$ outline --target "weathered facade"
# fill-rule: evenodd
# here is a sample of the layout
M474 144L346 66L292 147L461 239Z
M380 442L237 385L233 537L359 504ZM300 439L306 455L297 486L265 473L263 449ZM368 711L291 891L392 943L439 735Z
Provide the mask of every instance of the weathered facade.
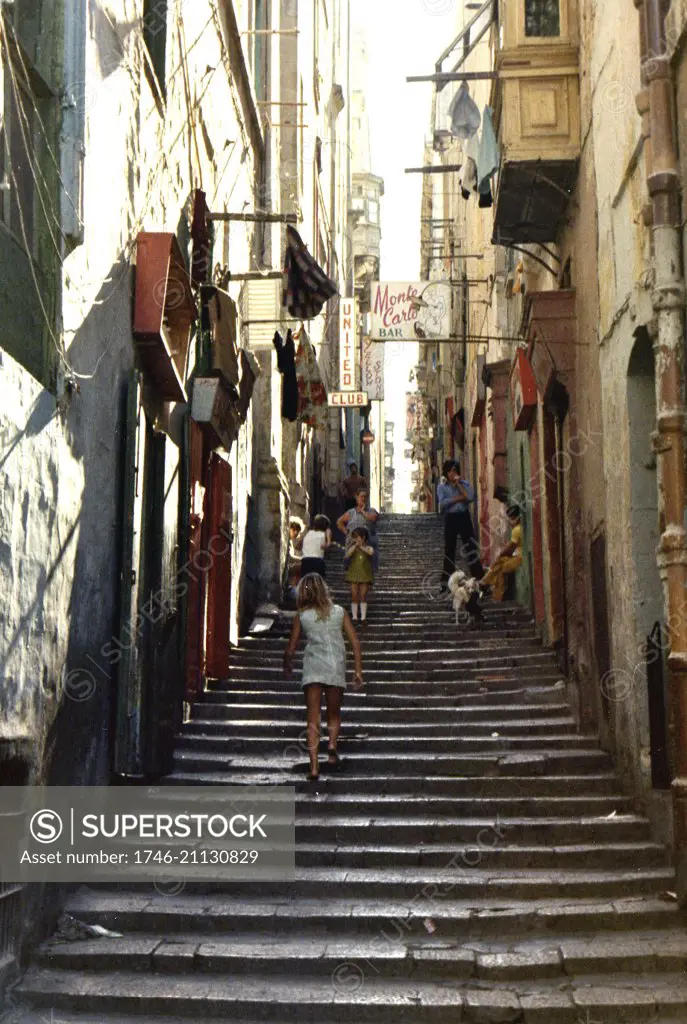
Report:
M226 674L229 648L263 600L280 600L287 558L288 514L316 512L341 479L338 413L282 419L282 377L277 371L273 334L293 329L297 348L311 338L314 373L328 389L339 370L334 300L309 324L288 319L281 296L286 221L296 225L313 256L343 292L350 273L346 237L350 178L346 120L347 22L342 4L214 2L19 0L0 12L4 112L0 159L0 307L3 325L0 352L2 521L0 525L0 782L100 783L118 775L153 778L169 768L172 735L205 677Z
M561 664L573 682L571 696L585 729L596 730L617 757L628 791L636 795L666 837L672 830L668 781L673 782L677 847L684 850L681 736L684 725L684 468L682 430L684 411L684 265L678 201L685 178L683 39L685 11L677 4L638 3L637 7L569 0L491 4L460 15L455 38L435 67L455 76L437 80L432 120L433 150L426 161L463 168L429 176L425 193L449 195L453 204L439 230L436 209L427 198L422 215L437 232L423 250L425 278L436 272L426 257L439 251L442 274L465 281L466 316L456 332L466 371L452 398L464 411L464 464L479 493L476 511L484 559L489 560L507 536L503 502L516 499L524 509L524 563L516 578L516 595L530 606L544 640L560 650ZM464 72L471 73L470 90L484 123L485 108L491 114L499 149L489 205L470 190L461 198L470 146L455 138L449 108Z

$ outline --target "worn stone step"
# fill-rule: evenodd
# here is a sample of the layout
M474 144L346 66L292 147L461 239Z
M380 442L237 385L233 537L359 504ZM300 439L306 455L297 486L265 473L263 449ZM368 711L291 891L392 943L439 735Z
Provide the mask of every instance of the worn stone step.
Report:
M475 979L498 983L523 980L564 979L613 972L655 974L658 982L662 973L681 973L687 959L687 933L676 930L663 932L640 932L630 938L601 936L511 943L478 942L467 945L445 943L428 934L422 939L401 941L331 938L278 939L265 943L251 933L233 936L182 934L171 938L154 934L47 943L37 951L33 962L52 968L76 971L153 971L172 974L205 973L230 975L285 974L329 977L343 963L356 964L383 980L398 977L412 977L414 981Z
M378 707L383 710L418 710L420 714L425 711L461 708L467 706L492 706L506 710L513 705L525 701L541 704L557 704L565 692L565 684L553 677L541 685L535 684L524 686L521 680L513 677L510 682L495 681L488 684L479 680L461 688L461 692L450 694L440 692L447 688L445 684L424 688L421 702L415 700L415 696L405 684L401 693L394 693L388 688L375 687L374 696L365 689L347 691L345 699L347 709L364 709L370 706ZM246 702L279 701L281 706L289 707L283 687L277 688L264 684L258 689L239 688L233 680L210 680L206 689L199 697L199 704L221 702L228 706L240 705ZM302 694L292 691L291 699L303 707ZM508 689L497 689L501 685L511 687Z
M385 750L388 743L396 740L416 746L421 741L430 740L433 748L438 744L452 743L456 739L515 737L556 736L573 734L576 740L582 739L576 732L577 724L573 716L561 716L556 717L497 719L493 721L461 721L436 723L398 722L394 720L387 723L366 722L359 725L347 718L347 728L340 733L341 743L364 739L371 749L375 749L375 742L382 738ZM249 740L255 737L268 737L275 740L296 739L301 735L304 725L304 712L301 708L300 715L293 711L292 720L244 717L237 715L223 719L196 714L184 725L182 733L202 734L208 737L218 735ZM584 738L593 743L593 737Z
M376 736L363 734L357 739L342 740L340 750L341 756L387 756L397 753L405 759L431 753L444 757L443 751L449 746L455 754L466 753L489 753L493 751L561 751L573 754L577 751L596 753L593 737L581 736L572 732L575 723L570 723L569 732L534 729L516 732L506 729L497 735L472 729L442 731L441 735L427 736L394 734L393 730ZM305 749L302 736L303 728L285 726L278 732L251 730L252 736L237 730L230 735L223 735L226 729L206 730L193 721L177 737L178 751L191 750L233 754L238 753L263 752L267 758L273 753L278 756L286 746L301 743Z
M354 700L362 702L366 700L407 702L411 698L421 697L423 705L435 702L441 706L454 701L467 700L482 693L489 700L507 701L510 695L520 695L535 690L546 695L557 692L560 699L560 674L552 672L529 672L525 684L521 675L509 670L502 672L488 672L467 676L453 682L430 680L400 680L397 674L394 679L384 680L376 678L361 691L349 691L346 696L347 701ZM207 692L216 693L261 694L296 693L295 684L273 674L267 679L252 678L239 681L232 679L208 680ZM347 676L349 682L353 682L353 667L351 663Z
M165 777L164 782L171 785L236 785L295 786L296 792L314 799L328 800L330 794L345 794L355 801L365 794L375 801L386 796L400 799L403 803L413 799L423 802L428 798L465 799L470 807L486 798L515 798L528 800L565 795L582 800L593 811L595 807L593 800L605 794L611 800L628 800L620 795L617 777L612 773L590 773L585 775L477 776L443 776L364 775L352 773L350 766L340 775L328 775L323 763L320 785L314 795L312 785L291 770L271 771L262 763L253 770L238 768L222 771L205 771L196 773L180 770ZM631 809L631 803L617 803L618 811ZM616 808L615 801L608 813ZM381 806L377 813L384 813Z
M481 795L445 797L428 794L419 795L407 794L400 796L394 794L358 792L354 794L347 791L310 794L307 789L296 794L296 806L299 812L314 813L324 810L335 812L372 813L376 816L427 813L433 817L462 815L477 811L488 818L522 816L535 817L540 815L553 817L574 816L607 817L613 814L632 813L632 798L619 795L597 796L593 795L575 796L543 796L531 794L528 787L528 796L488 796Z
M383 638L374 636L366 637L366 649L374 653L387 651L394 654L405 652L412 656L423 653L451 656L455 652L466 651L480 651L486 649L500 649L504 646L512 645L518 647L522 645L543 650L542 642L533 626L520 626L516 628L499 630L495 627L488 630L462 632L453 630L450 647L425 641L422 634L406 640L402 637ZM248 653L256 654L283 648L284 638L270 632L242 637L236 646L232 648L232 656Z
M550 651L512 651L507 654L494 654L490 656L486 651L477 657L460 656L450 659L448 664L425 661L422 665L423 672L436 679L453 678L456 673L467 674L474 676L484 671L493 672L501 672L505 669L516 669L524 671L542 669L551 672L555 666L555 660ZM254 673L259 679L262 675L283 675L283 667L275 657L267 663L264 659L254 665L232 665L231 676L238 679ZM377 673L388 675L397 671L397 667L391 666L385 661L376 667ZM417 672L417 666L410 665L401 670L401 678L412 678Z
M421 892L449 892L452 899L476 901L490 898L510 901L556 899L594 899L601 903L623 898L630 890L634 896L657 897L674 883L674 873L670 867L642 867L636 870L584 870L571 868L509 869L504 876L496 866L492 871L470 868L463 863L459 845L455 856L456 868L449 871L444 867L429 866L387 869L341 867L313 868L297 868L295 880L287 882L290 899L303 903L315 899L336 898L344 886L348 898L363 901L386 900L413 900ZM279 899L285 891L284 883L261 879L237 880L228 877L212 884L215 891L223 895L268 900ZM187 879L186 890L190 893L206 891L209 883Z
M423 708L415 706L394 707L367 704L346 699L346 732L363 726L374 731L386 730L391 724L395 728L426 727L438 723L485 723L496 729L503 723L524 720L560 719L570 717L570 707L565 704L512 704L505 706L490 704L435 708ZM282 725L286 722L302 723L304 713L302 696L298 694L289 705L285 702L223 700L209 693L192 708L192 720L231 722L234 726L240 723Z
M371 607L368 612L368 626L360 631L361 641L383 639L387 637L406 643L414 639L429 644L443 643L449 648L455 639L468 639L490 638L492 626L495 630L513 629L515 625L512 620L502 619L487 620L481 628L475 628L456 626L453 614L447 611L427 622L427 617L414 619L398 614L378 616ZM292 616L275 619L269 631L270 636L285 639L290 635L292 626ZM527 628L531 628L531 618L522 621Z
M580 843L558 844L550 846L510 844L506 837L503 844L488 849L480 844L469 845L427 842L419 846L390 842L377 844L313 843L297 842L296 863L298 867L316 867L387 868L391 863L398 867L424 867L441 868L456 858L461 867L484 869L569 869L609 870L613 869L634 870L669 866L669 854L663 845L649 841Z
M367 651L371 654L387 654L391 656L407 656L412 657L428 655L436 658L457 656L464 653L477 655L484 651L500 652L506 650L547 651L533 627L505 630L492 629L466 632L451 630L451 644L434 643L422 634L405 639L401 636L392 638L387 642L381 637L371 635L365 638ZM231 651L232 657L267 654L283 648L284 637L273 635L271 631L266 633L242 638Z
M675 903L652 895L621 897L605 900L586 897L513 899L492 896L475 901L432 897L433 889L417 890L409 900L385 898L363 900L341 896L293 900L284 894L280 899L231 898L215 890L202 894L188 890L177 896L160 896L150 884L143 893L108 891L103 888L74 895L67 904L68 911L80 920L117 931L174 934L185 931L205 934L247 932L262 936L267 944L274 936L351 935L377 937L384 931L394 940L427 936L426 920L432 919L437 939L463 942L525 935L530 938L583 933L597 934L604 930L628 935L642 929L682 928L684 920Z
M414 774L424 776L432 773L458 775L512 774L515 769L519 773L576 775L587 771L595 773L609 767L612 763L608 754L599 750L548 750L512 753L432 754L405 752L401 758L397 753L357 752L352 750L346 751L346 769L361 774L388 775L399 769L407 776ZM200 768L215 767L256 768L268 771L281 769L294 772L302 770L305 751L292 745L285 745L280 755L257 758L244 754L193 749L175 749L175 765Z
M419 665L428 665L434 669L455 667L463 671L468 665L472 671L483 666L485 651L472 653L462 650L449 655L396 652L378 650L370 651L365 644L363 648L364 663L371 670L398 668L415 668ZM281 669L286 643L285 639L272 650L232 653L230 661L230 677L235 669L245 669L265 667L272 669ZM495 651L489 651L490 655L500 659L498 665L505 664L509 668L508 660L514 654L520 657L540 656L540 649L534 646L520 646L510 648L510 653L502 655ZM294 653L294 664L302 663L305 649L301 647ZM554 661L548 653L545 665L555 667Z
M219 974L172 976L164 974L117 971L68 972L51 969L31 969L16 990L33 1007L61 1011L96 1014L114 1013L172 1015L183 1018L250 1019L270 1022L301 1021L335 1024L351 1019L366 1024L387 1024L391 1020L406 1024L457 1024L464 1022L571 1022L582 1020L609 1022L650 1020L659 1009L664 1019L683 1020L687 1004L687 982L682 975L667 975L659 982L653 975L598 979L595 985L572 983L566 991L543 983L535 987L516 983L479 987L469 981L447 984L402 980L384 982L372 977L372 971L345 965L334 978L274 976L268 986L263 978L242 977L231 981Z

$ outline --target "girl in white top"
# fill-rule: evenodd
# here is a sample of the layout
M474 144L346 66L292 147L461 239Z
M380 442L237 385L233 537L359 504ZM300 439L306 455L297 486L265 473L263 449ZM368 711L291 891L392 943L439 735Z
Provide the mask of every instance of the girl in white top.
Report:
M311 526L299 541L300 548L302 553L301 572L301 578L310 573L316 573L325 578L326 574L326 565L324 557L326 551L332 543L332 535L329 519L323 515L319 515L314 518Z
M350 640L355 660L355 690L363 685L361 648L359 639L348 614L341 606L333 604L326 584L319 574L304 575L299 585L297 602L298 612L293 621L292 631L284 656L284 669L287 680L292 676L294 655L302 637L307 641L303 661L302 685L307 704L307 741L310 760L310 781L316 782L319 777L320 724L322 696L324 691L327 709L328 751L328 770L337 770L340 766L337 744L340 730L342 697L347 685L344 634Z

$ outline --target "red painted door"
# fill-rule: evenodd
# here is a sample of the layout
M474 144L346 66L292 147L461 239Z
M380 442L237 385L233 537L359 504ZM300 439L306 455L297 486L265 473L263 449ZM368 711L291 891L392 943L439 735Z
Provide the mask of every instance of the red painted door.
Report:
M229 647L231 600L232 514L232 478L230 465L214 452L210 460L210 480L205 527L205 540L204 545L207 556L206 673L208 677L226 679L229 674Z
M200 427L191 419L189 425L189 469L190 503L188 561L184 577L188 587L187 596L187 632L185 678L185 699L192 703L200 694L204 669L205 576L202 543L205 493L203 465L204 461L203 436Z

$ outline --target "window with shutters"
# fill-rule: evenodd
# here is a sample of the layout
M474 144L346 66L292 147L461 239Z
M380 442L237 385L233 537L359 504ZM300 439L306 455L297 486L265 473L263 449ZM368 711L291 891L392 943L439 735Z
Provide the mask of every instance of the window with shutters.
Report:
M59 152L62 81L55 78L56 68L62 69L63 22L57 23L53 6L44 0L16 0L12 5L0 4L0 268L0 308L3 312L0 346L43 384L52 389L56 388L59 347L57 308L60 285L60 260L65 248L65 234L60 205L60 174L55 155Z
M142 29L144 42L147 52L147 58L145 62L146 73L156 94L162 100L166 99L166 64L168 0L144 0Z
M3 223L8 227L20 244L33 258L36 254L35 235L36 178L39 172L40 140L37 130L37 97L31 85L31 66L26 55L22 54L10 30L3 33L3 60L0 69L3 115L0 125L0 171L2 188L0 209Z

